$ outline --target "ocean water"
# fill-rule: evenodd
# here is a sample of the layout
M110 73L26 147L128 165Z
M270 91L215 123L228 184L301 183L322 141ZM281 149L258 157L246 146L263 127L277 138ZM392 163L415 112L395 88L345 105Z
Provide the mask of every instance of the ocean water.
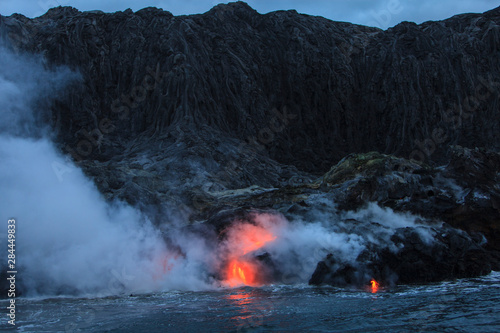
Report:
M478 332L500 332L500 272L494 272L482 278L466 279L423 285L402 285L390 289L380 288L376 293L368 287L364 290L300 285L274 285L257 288L248 287L199 292L168 291L161 293L137 295L125 295L102 298L17 298L16 331L21 332L269 332ZM1 331L9 331L13 329L4 315L1 320ZM0 300L1 307L5 309L8 301Z

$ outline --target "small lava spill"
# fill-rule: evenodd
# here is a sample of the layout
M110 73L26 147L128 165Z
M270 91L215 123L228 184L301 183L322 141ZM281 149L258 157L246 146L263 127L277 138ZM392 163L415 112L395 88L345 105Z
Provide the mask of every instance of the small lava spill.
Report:
M370 282L371 286L371 292L373 293L377 293L379 289L379 283L375 280L373 278Z

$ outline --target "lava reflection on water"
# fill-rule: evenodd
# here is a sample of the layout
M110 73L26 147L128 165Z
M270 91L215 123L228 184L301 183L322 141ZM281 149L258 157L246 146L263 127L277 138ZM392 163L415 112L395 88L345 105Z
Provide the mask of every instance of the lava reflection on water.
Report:
M241 287L243 288L233 289L230 294L225 296L232 306L238 310L232 318L231 317L233 325L232 329L236 328L236 331L244 331L262 328L265 323L270 324L274 323L278 320L274 316L276 302L272 298L272 293L258 288Z

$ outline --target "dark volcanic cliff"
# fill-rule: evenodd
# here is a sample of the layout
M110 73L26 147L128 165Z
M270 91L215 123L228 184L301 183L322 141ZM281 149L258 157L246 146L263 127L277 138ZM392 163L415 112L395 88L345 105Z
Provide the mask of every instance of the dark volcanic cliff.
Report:
M91 158L105 161L118 151L111 142L125 141L142 136L159 140L177 127L196 130L206 128L240 141L251 137L259 138L269 156L280 163L293 165L304 171L321 173L349 153L375 151L406 157L442 162L444 153L451 144L500 149L499 105L500 49L500 8L481 14L460 15L441 22L428 22L420 25L404 22L386 31L284 11L261 15L243 2L226 5L220 5L205 14L175 17L168 12L152 8L108 14L97 12L81 12L69 7L59 7L38 18L31 20L21 16L1 17L1 30L12 42L15 48L43 54L52 64L65 64L83 73L84 85L64 103L54 108L54 117L64 142L75 150L84 130L91 131L99 127L99 120L110 118L116 127L92 153ZM274 108L293 116L281 131L269 131ZM144 89L143 79L152 72L158 80L153 89ZM423 155L420 142L428 142L430 158Z
M70 88L67 97L56 102L52 109L52 124L58 130L61 149L72 156L94 177L103 193L121 196L134 204L139 193L146 203L164 202L161 192L171 192L181 187L217 190L242 188L254 185L274 188L295 179L311 179L307 173L320 175L349 153L376 151L431 163L445 163L448 146L483 147L497 151L500 147L500 96L500 8L481 14L464 14L439 22L428 22L420 25L404 22L386 31L284 11L261 15L244 3L239 2L215 7L205 14L175 17L168 12L153 8L107 14L100 12L81 12L69 7L58 7L33 20L19 15L0 17L0 32L13 49L41 54L53 65L66 65L82 74L83 82Z
M64 65L81 74L81 80L69 86L65 95L54 100L49 121L57 133L59 148L74 158L108 198L118 197L147 210L158 224L165 222L165 213L188 214L184 221L207 221L217 226L241 213L240 208L254 207L277 210L289 217L308 220L308 214L319 211L335 220L332 207L323 202L334 202L340 210L355 210L368 202L421 215L426 221L444 221L469 233L448 230L449 226L436 228L434 233L443 235L435 246L443 256L429 258L429 249L407 230L399 230L392 240L414 250L399 253L403 260L381 250L365 269L383 279L387 269L411 283L415 266L432 273L414 279L418 282L489 273L490 268L499 269L500 219L500 95L500 7L483 14L463 14L444 21L417 24L404 22L386 31L284 11L261 15L243 2L220 5L201 15L175 17L168 12L153 8L107 14L97 11L84 13L69 7L57 7L32 20L20 15L0 16L0 36L13 51L42 54L49 66ZM311 283L337 283L333 267L341 265L330 256L319 265ZM406 268L397 263L416 256L428 258ZM448 261L447 269L433 270ZM344 270L354 274L349 265Z

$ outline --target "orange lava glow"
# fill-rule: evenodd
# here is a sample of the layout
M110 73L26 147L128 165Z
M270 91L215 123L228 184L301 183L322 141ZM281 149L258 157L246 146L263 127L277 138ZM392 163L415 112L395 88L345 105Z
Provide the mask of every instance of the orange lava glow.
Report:
M377 293L379 288L379 283L375 280L373 279L370 281L371 285L371 292L373 293Z
M262 227L249 224L245 224L236 227L230 231L230 236L234 242L238 244L240 255L244 255L251 252L261 248L268 243L278 238L269 231Z
M225 270L226 279L224 283L230 287L243 286L259 286L264 283L260 270L257 262L253 262L246 255L263 247L277 238L272 232L262 227L251 224L239 224L231 228L228 232L227 248L229 252L228 255L229 260Z
M253 264L249 262L241 260L235 259L230 261L229 265L227 267L227 277L226 284L230 287L234 287L242 285L251 286L255 286L260 285L257 281L256 274L257 276L257 267Z

